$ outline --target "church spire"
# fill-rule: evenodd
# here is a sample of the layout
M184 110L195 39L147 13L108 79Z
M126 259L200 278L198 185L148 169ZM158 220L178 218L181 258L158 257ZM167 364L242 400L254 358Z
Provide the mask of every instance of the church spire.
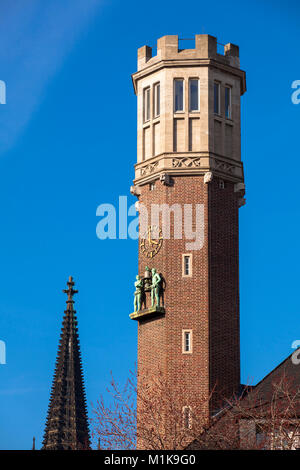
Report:
M50 399L43 444L43 449L56 450L69 450L90 449L90 443L84 386L79 341L76 314L73 297L78 291L73 288L74 284L73 279L70 275L67 283L68 289L62 290L68 297L66 301L67 307L63 320L54 376Z

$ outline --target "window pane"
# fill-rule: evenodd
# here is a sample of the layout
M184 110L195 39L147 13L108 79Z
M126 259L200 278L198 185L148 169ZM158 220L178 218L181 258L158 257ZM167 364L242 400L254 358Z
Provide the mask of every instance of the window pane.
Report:
M144 121L148 121L150 118L150 88L148 88L144 90Z
M175 112L178 111L183 111L183 80L175 80L174 88L175 98L174 106L175 108Z
M184 417L183 422L184 420L184 427L187 429L191 428L190 427L190 409L189 407L185 407L183 411Z
M231 89L228 87L226 87L225 90L225 114L226 118L231 118Z
M220 89L220 85L218 83L214 83L214 113L216 114L220 114L220 109L219 103L220 99L219 95Z
M190 334L191 333L187 332L185 334L185 350L186 352L190 351Z
M147 96L146 100L147 104L146 111L146 119L149 120L150 118L150 89L149 87L146 91L146 98Z
M189 256L185 256L184 259L184 269L185 275L189 275L190 271L190 258Z
M159 116L160 114L160 84L156 84L158 85L155 85L155 116Z
M190 111L195 111L199 110L199 83L198 79L193 79L189 81L189 93L190 107Z

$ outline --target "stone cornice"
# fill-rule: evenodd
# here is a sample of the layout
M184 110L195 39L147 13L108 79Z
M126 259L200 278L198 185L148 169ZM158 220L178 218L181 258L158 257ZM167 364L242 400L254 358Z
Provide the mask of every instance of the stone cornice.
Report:
M234 182L244 182L243 166L242 162L218 155L213 153L203 152L185 152L183 153L165 153L136 164L135 167L135 177L134 184L141 185L146 184L155 179L159 179L160 175L166 173L171 176L190 175L203 175L209 171L215 175Z
M246 90L246 73L242 70L220 62L212 58L210 59L191 58L193 59L184 58L186 59L175 59L161 60L155 63L150 65L141 70L136 72L131 76L135 93L137 95L137 81L142 78L164 68L185 67L210 67L219 69L236 76L240 78L241 82L241 96Z

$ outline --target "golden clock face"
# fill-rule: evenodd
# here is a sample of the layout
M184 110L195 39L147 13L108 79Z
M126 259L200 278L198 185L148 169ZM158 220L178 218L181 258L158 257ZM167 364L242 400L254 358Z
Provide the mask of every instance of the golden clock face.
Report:
M141 240L140 245L141 251L146 257L151 258L152 258L157 254L161 247L163 242L163 236L162 231L159 227L155 226L149 226Z

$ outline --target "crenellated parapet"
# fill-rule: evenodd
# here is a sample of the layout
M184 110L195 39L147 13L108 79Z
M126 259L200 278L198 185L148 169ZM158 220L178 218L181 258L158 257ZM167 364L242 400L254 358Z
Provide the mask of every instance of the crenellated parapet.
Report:
M231 43L223 45L223 54L218 53L218 47L217 38L206 34L199 35L195 35L195 47L192 49L183 49L179 48L179 39L177 35L167 35L158 39L157 44L157 55L152 55L152 48L146 45L138 49L138 72L161 61L166 60L199 59L213 59L230 66L238 68L240 67L239 58L239 47Z

